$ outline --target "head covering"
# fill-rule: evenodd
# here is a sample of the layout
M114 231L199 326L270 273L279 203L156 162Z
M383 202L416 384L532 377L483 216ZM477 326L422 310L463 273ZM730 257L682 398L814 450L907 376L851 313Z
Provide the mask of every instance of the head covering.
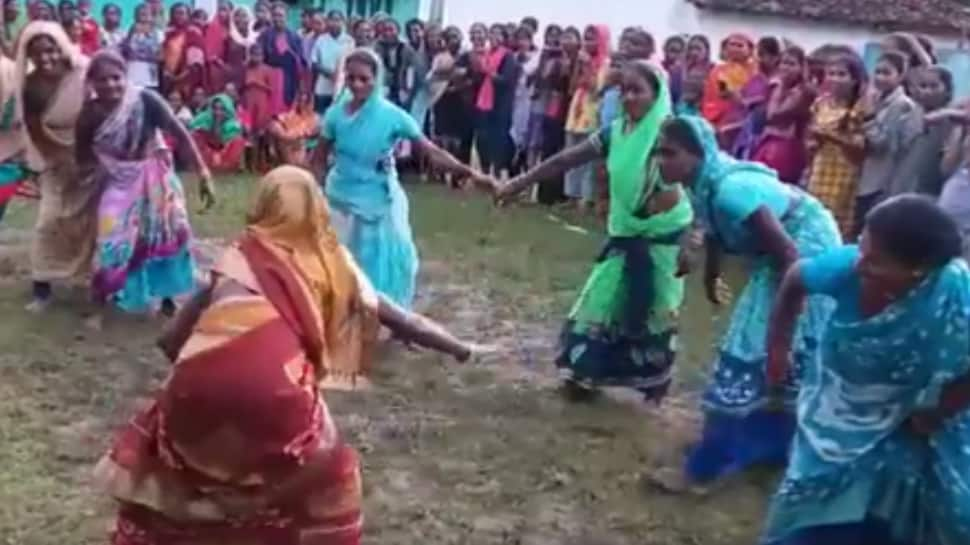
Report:
M216 134L222 143L226 143L241 135L243 131L242 125L239 121L235 103L232 98L223 93L211 97L204 108L194 117L188 127L193 130L205 130ZM213 107L215 103L220 103L225 114L223 121L218 127L213 126L215 122L213 115Z
M609 63L610 57L610 34L609 27L605 25L600 24L596 25L591 25L587 28L592 28L596 34L596 40L598 45L596 55L591 59L589 69L595 78L599 78L601 73ZM574 107L570 117L579 119L583 117L587 102L591 93L595 95L599 89L580 86L574 94L572 101Z
M259 38L259 34L256 29L256 23L255 18L251 10L245 6L238 6L233 11L233 15L232 20L229 25L229 35L233 42L246 48L247 54L251 46L258 42ZM245 13L249 22L248 34L244 36L241 34L235 23L235 15L238 13Z
M370 96L363 107L367 107L383 99L384 93L385 70L384 65L378 54L372 48L364 47L357 47L350 52L344 60L341 70L338 100L336 102L343 105L353 99L352 91L344 84L346 77L346 68L348 60L352 57L366 56L371 60L376 67L376 71L374 79L374 85Z
M687 123L703 152L702 162L695 179L691 185L691 192L694 208L700 218L710 226L712 215L711 203L719 188L721 182L729 176L741 173L749 179L762 180L764 184L778 183L777 172L759 163L738 160L719 148L717 137L711 124L702 117L690 115L684 115L677 118Z
M320 359L323 373L318 376L333 379L354 379L368 369L367 346L375 339L377 331L376 296L347 251L341 246L331 225L329 206L312 173L294 166L281 166L269 172L259 183L254 201L247 215L247 231L278 248L284 249L313 293L322 317L323 353Z

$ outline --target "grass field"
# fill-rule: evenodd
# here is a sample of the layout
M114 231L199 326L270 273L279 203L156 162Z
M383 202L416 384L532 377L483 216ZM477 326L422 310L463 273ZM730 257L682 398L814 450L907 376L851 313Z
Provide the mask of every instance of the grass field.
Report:
M715 329L724 318L698 297L700 287L693 285L685 319L677 394L660 409L650 409L621 395L609 396L591 405L573 406L559 399L551 360L557 328L584 278L602 237L595 226L536 208L496 209L483 197L426 186L410 186L413 223L423 259L419 308L468 339L499 348L470 364L457 365L433 354L408 352L397 346L383 346L373 391L326 395L343 434L364 456L366 544L547 545L749 545L755 541L771 477L753 477L703 500L660 494L641 485L640 475L657 465L676 464L696 425L692 392L700 385ZM164 377L167 366L152 347L160 322L150 318L110 317L101 333L90 333L80 324L86 298L85 286L57 287L58 303L40 317L22 312L28 297L27 243L34 205L18 202L0 227L0 382L0 544L51 545L104 543L112 506L87 483L87 474L110 440L111 432ZM219 183L220 202L213 211L193 217L198 237L215 248L239 229L253 180L240 178Z

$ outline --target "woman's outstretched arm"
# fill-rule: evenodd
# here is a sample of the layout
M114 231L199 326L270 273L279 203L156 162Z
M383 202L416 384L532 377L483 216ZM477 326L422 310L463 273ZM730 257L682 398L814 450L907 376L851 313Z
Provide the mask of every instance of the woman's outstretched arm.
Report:
M791 350L796 322L801 311L806 294L806 290L802 281L800 268L797 263L788 268L783 277L775 297L768 326L767 337L767 350L768 360L766 373L769 384L778 385L783 383L788 373L789 365L789 355Z
M435 166L473 180L480 185L488 185L488 189L492 190L496 189L485 182L487 179L484 175L468 165L464 164L448 152L424 136L413 141L415 146L419 152L425 155Z
M379 298L378 314L381 324L389 329L401 340L453 356L457 360L462 362L466 361L471 357L472 351L468 344L463 342L449 332L442 326L423 316L403 309L382 295Z
M499 198L509 198L537 183L556 177L567 171L585 164L600 157L601 151L592 140L589 139L581 143L563 150L542 162L527 172L516 177L505 184L499 191Z

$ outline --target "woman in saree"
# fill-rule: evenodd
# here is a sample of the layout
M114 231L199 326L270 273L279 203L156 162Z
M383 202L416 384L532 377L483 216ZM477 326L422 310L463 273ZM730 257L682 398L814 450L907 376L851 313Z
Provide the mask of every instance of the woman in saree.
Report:
M303 46L299 35L287 27L287 8L284 2L275 2L272 8L272 25L260 34L259 43L262 47L266 64L280 71L282 79L282 90L283 106L287 108L292 107L299 89L300 84L308 67L307 62L303 55Z
M9 200L19 194L28 175L23 161L24 141L22 114L18 105L20 84L17 79L17 64L6 56L0 55L0 220L2 220Z
M794 46L786 49L781 58L777 77L771 84L768 103L765 115L765 127L752 156L752 161L759 162L775 170L782 181L792 184L798 184L802 178L807 161L805 151L804 139L814 95L806 79L806 60L804 50Z
M826 329L818 355L803 368L798 423L790 465L774 497L768 516L763 543L770 545L957 545L970 542L970 371L970 272L961 257L962 243L957 224L929 198L910 194L892 198L875 207L867 216L860 244L840 247L798 262L786 273L771 314L769 376L774 381L787 374L793 334L804 296L823 296L835 300L836 310Z
M269 123L267 130L268 142L275 154L277 164L287 164L308 167L308 145L317 139L320 133L319 118L315 111L313 95L307 92L302 92L291 110L279 115Z
M212 171L230 173L239 172L246 143L243 127L239 119L234 101L227 94L219 94L210 98L205 106L195 117L189 125L193 138L206 166Z
M228 74L226 62L227 47L229 42L229 30L232 23L233 6L229 0L221 0L218 4L216 14L206 25L204 29L204 46L205 44L207 87L209 93L214 94L223 91L228 80Z
M658 148L659 164L665 181L682 181L691 191L693 207L705 235L707 251L704 279L708 300L717 306L722 303L724 288L719 269L723 252L750 260L752 266L748 282L735 305L729 325L718 346L711 379L703 397L704 423L701 440L690 448L685 469L659 473L658 484L674 490L691 490L760 464L784 465L794 428L794 405L797 392L797 372L793 372L778 389L769 390L765 378L767 356L765 348L769 312L782 274L798 257L812 257L842 242L833 216L820 202L798 188L779 181L775 172L759 164L739 161L720 151L713 127L701 117L680 116L665 123ZM793 356L798 370L811 363L833 306L823 298L811 298L798 327Z
M27 309L33 311L43 310L50 301L52 281L63 281L88 273L91 269L96 231L96 216L99 191L93 180L81 176L75 160L75 127L85 95L85 76L88 61L70 41L59 23L35 21L24 28L18 48L16 81L22 81L21 102L23 126L26 131L24 142L27 168L37 174L40 202L31 251L33 299Z
M743 110L739 93L754 75L757 67L752 58L754 53L754 41L744 34L732 34L724 40L723 61L712 68L706 80L701 105L701 113L716 129L721 149L731 151L743 124Z
M735 140L732 153L735 157L746 160L751 159L756 146L765 128L767 107L773 82L776 77L782 54L780 41L774 37L763 37L757 43L757 71L742 88L738 95L742 109L743 124L740 131Z
M251 49L258 41L259 35L254 26L254 18L248 7L240 6L233 11L232 24L229 28L229 39L226 46L226 57L225 66L227 82L234 82L240 90L244 88L245 74Z
M185 3L179 2L171 5L169 25L162 43L162 83L164 91L177 90L184 96L190 96L196 87L205 86L206 78L206 65L205 42L201 30L193 24L190 18L190 9Z
M360 462L356 453L341 436L327 407L324 389L364 388L379 327L382 323L401 338L467 360L471 349L425 318L402 311L375 294L330 226L327 203L310 172L286 165L273 170L259 184L243 235L217 260L210 285L181 310L159 344L174 366L152 404L123 427L95 470L96 481L120 504L112 545L242 545L359 545L362 531Z
M489 29L487 49L472 56L473 61L472 65L478 85L475 98L476 129L475 136L477 151L483 172L507 176L510 171L514 150L511 132L519 68L514 54L507 46L509 39L505 26L500 24L495 24Z
M348 247L376 289L402 308L410 308L414 296L418 265L418 257L409 222L409 202L399 182L393 151L401 141L408 140L435 165L458 175L482 180L481 175L427 139L412 117L383 96L380 58L370 49L357 49L346 58L346 88L339 101L325 114L315 161L315 165L328 165L333 154L332 166L326 176L326 194L334 208L335 228L343 244Z
M813 105L806 146L810 157L807 179L807 189L833 212L844 238L850 240L855 234L855 199L864 158L865 144L864 122L867 108L865 99L867 76L862 58L853 52L844 52L831 58L825 67L824 92Z
M143 312L159 304L164 315L174 313L174 298L188 294L195 289L195 265L191 253L192 236L182 185L174 170L174 162L161 137L162 131L171 135L183 161L195 167L200 174L201 198L207 206L212 204L211 176L187 131L158 93L129 84L125 76L127 68L123 59L113 51L107 50L95 55L90 64L87 81L95 95L85 102L78 119L76 157L82 171L93 177L101 192L98 210L98 227L93 292L98 304L112 303L126 312ZM96 316L90 325L97 326L101 316Z
M579 145L570 147L501 187L500 198L505 199L542 180L556 176L573 166L605 159L609 176L609 239L568 318L562 332L557 366L563 371L567 393L580 399L587 397L599 385L620 385L639 390L649 402L661 400L670 384L677 343L677 324L685 287L677 272L681 237L689 228L694 217L689 201L680 186L664 184L651 158L661 125L672 109L666 83L659 69L647 61L629 62L622 75L623 115Z

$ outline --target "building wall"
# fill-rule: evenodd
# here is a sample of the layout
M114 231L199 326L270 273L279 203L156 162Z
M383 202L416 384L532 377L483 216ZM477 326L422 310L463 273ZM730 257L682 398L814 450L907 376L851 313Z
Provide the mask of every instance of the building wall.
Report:
M661 40L674 34L704 33L716 43L732 32L743 31L755 36L770 35L783 36L808 49L834 42L852 45L861 51L867 43L878 40L882 33L861 28L810 21L771 17L758 17L705 10L700 10L685 0L545 0L445 0L445 22L467 29L473 22L517 21L527 15L537 16L543 24L548 22L580 26L594 22L608 24L616 35L626 26L641 25ZM953 46L953 40L946 39L942 45Z

